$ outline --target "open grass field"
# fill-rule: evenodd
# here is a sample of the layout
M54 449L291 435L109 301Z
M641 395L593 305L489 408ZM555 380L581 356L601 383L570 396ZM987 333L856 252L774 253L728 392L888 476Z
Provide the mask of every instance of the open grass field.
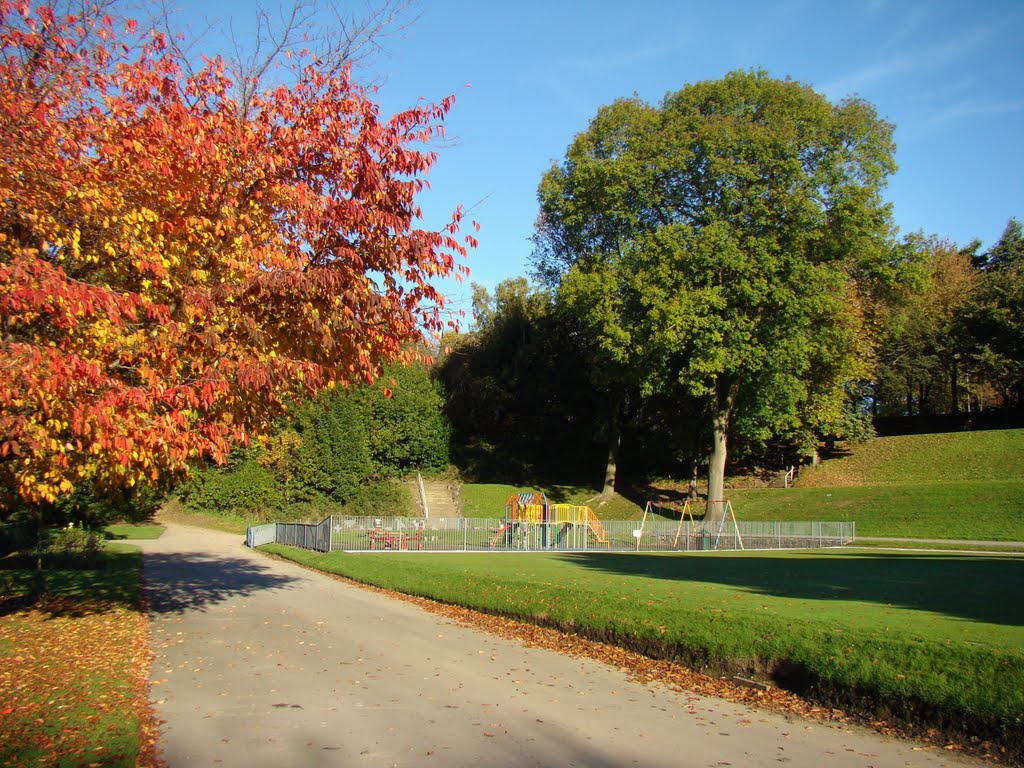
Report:
M866 701L915 723L923 717L952 729L965 726L973 733L999 737L1000 729L1019 734L1024 728L1024 601L1001 597L1024 593L1024 559L994 555L850 552L744 553L671 556L653 554L467 555L374 556L335 553L328 556L270 544L267 549L305 564L379 586L551 626L714 671L759 674L824 702L863 706Z
M28 598L35 578L30 558L11 556L0 560L0 703L0 766L131 766L146 764L144 756L152 754L152 724L147 719L149 650L146 617L140 608L141 554L136 548L108 544L96 570L49 570L45 576L45 595L38 601Z

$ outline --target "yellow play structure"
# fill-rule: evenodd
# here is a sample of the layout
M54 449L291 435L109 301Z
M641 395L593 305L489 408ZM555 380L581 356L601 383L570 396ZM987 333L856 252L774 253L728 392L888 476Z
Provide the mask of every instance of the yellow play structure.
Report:
M611 545L601 521L588 506L550 503L542 492L526 492L511 495L506 502L506 516L491 542L491 547L508 546L521 546L531 548L585 548L592 543L607 546Z

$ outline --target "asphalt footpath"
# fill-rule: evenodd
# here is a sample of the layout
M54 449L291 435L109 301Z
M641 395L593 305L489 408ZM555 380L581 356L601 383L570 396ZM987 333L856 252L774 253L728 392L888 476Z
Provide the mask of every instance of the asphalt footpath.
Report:
M294 766L554 766L622 767L759 766L979 766L984 764L950 752L883 737L869 730L791 719L728 702L632 682L618 668L519 644L454 622L409 604L248 550L239 536L173 525L157 540L141 542L152 635L151 694L162 725L161 750L168 765L271 767Z

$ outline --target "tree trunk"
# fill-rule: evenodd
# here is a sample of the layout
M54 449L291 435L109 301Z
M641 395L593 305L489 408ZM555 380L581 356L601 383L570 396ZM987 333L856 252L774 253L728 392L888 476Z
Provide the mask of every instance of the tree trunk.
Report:
M727 454L727 442L729 421L738 390L735 383L720 377L713 396L712 441L712 449L709 465L709 474L708 493L705 520L719 521L724 515L724 477Z
M957 361L954 357L951 364L951 374L950 378L951 392L951 414L958 415L960 411L959 404L958 369Z
M601 499L609 499L615 492L617 466L621 441L621 412L623 397L619 395L612 398L608 426L608 450L604 481L601 495Z

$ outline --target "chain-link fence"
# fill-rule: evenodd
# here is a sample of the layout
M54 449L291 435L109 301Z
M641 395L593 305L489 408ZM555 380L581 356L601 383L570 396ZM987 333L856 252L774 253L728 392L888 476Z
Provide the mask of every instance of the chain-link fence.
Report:
M758 522L646 520L643 524L633 521L603 521L595 525L585 523L531 523L480 518L431 519L395 517L360 517L332 516L317 524L279 523L248 528L247 543L252 547L274 542L323 552L336 551L358 552L367 551L392 552L545 551L674 552L837 547L852 544L855 538L855 524L851 522Z

